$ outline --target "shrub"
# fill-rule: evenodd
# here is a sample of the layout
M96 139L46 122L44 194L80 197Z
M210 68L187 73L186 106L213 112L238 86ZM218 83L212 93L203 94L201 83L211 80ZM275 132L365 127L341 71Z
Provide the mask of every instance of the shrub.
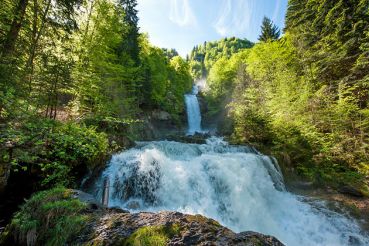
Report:
M14 217L4 233L3 240L8 239L12 236L16 243L30 245L51 245L53 246L64 245L80 233L80 232L89 218L85 215L81 215L81 211L83 211L87 206L78 200L71 197L71 190L60 187L45 191L40 192L31 197L21 208Z

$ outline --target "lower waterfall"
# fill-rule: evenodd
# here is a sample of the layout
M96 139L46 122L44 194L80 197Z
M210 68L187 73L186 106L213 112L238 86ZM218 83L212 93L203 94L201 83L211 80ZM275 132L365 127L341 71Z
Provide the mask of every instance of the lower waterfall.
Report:
M275 160L259 153L253 148L233 146L219 138L214 137L207 140L207 144L188 144L168 141L146 142L139 142L135 148L113 156L112 160L95 185L96 196L101 197L102 184L105 179L110 179L110 195L109 206L118 206L133 212L144 211L158 211L167 210L193 214L201 214L219 221L223 225L237 232L244 231L254 231L275 236L287 245L335 245L369 245L368 236L363 233L357 223L348 217L327 209L323 202L317 202L305 197L297 196L286 191L284 186L283 177Z

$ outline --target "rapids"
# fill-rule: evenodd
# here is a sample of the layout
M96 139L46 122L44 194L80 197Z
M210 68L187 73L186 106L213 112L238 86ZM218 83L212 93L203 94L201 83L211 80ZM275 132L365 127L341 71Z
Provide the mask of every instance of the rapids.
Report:
M356 222L348 217L327 209L323 202L315 202L308 198L295 195L286 191L284 186L283 177L275 160L259 153L255 149L246 147L232 146L221 139L213 137L207 140L206 144L188 144L168 141L146 142L139 142L136 147L127 151L114 155L109 165L96 183L96 193L99 198L104 178L110 179L110 206L116 206L136 212L141 211L158 211L167 210L193 214L201 214L214 219L233 230L237 232L244 231L254 231L275 236L287 245L330 245L334 246L343 245L369 245L368 235L362 232Z

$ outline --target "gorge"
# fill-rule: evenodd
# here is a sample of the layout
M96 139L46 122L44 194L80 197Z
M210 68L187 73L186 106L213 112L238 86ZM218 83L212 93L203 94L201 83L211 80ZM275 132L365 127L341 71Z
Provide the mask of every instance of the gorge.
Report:
M77 245L181 245L352 246L369 246L369 0L322 1L316 0L155 0L3 0L0 10L0 245L54 246Z

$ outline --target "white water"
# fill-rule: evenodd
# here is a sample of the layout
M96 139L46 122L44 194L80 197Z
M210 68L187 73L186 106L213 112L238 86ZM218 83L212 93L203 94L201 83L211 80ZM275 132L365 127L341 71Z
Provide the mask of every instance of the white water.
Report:
M364 236L355 222L344 216L329 210L321 203L311 202L307 198L297 196L285 191L282 176L276 163L270 158L259 153L252 148L231 146L218 138L211 138L204 145L188 144L164 141L139 143L137 147L114 156L109 165L96 185L96 189L101 191L102 179L110 178L110 206L117 206L134 211L153 211L170 210L193 214L202 214L217 220L222 224L237 232L244 231L255 231L275 236L285 244L294 246L313 245L337 246L342 245L369 245L368 237Z
M193 89L191 94L186 94L185 97L186 109L187 113L188 125L188 130L187 134L190 135L194 135L197 131L197 133L201 133L202 132L201 125L201 116L199 104L197 97L198 91L198 86L194 85Z

